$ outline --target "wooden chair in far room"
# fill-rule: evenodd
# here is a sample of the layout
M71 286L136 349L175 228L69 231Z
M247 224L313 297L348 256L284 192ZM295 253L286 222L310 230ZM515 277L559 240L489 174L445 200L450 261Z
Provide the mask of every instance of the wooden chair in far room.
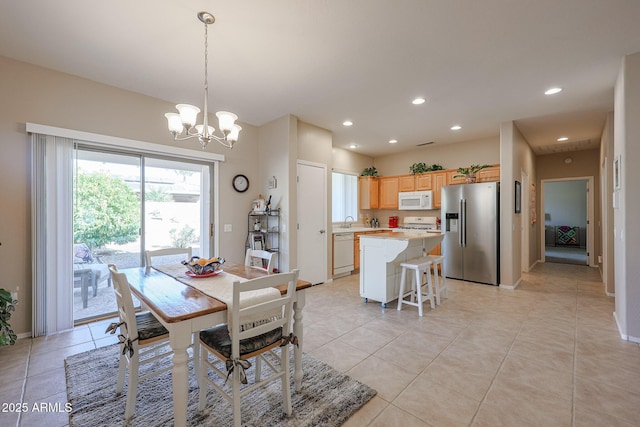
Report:
M145 272L148 274L152 265L152 258L167 257L165 260L171 260L172 263L178 263L184 259L177 259L176 255L183 255L186 259L186 261L190 261L192 257L192 250L191 246L186 248L167 248L155 250L149 250L145 251L146 267Z
M292 415L288 343L297 344L297 339L292 335L291 328L293 299L299 272L294 269L292 272L266 276L244 282L233 282L233 297L231 309L231 325L223 324L200 332L200 365L198 375L199 396L198 411L204 410L209 385L233 404L234 426L239 427L241 423L241 396L280 378L282 383L283 405L286 415ZM287 283L287 293L281 297L279 290L275 298L269 296L266 301L255 299L253 305L241 306L241 295L248 292L255 296L256 291L277 286ZM241 383L248 384L244 371L252 365L247 359L254 358L256 363L254 384L241 387ZM263 362L270 368L268 377L262 379L261 366ZM221 383L226 382L228 374L222 371L226 365L227 371L231 370L231 387ZM217 384L209 376L209 369L220 378ZM272 352L280 346L280 353ZM210 361L210 354L218 359ZM271 357L262 357L269 352Z
M270 273L273 271L273 253L268 251L262 250L253 249L249 248L246 252L245 259L245 266L249 266L262 269Z
M136 313L134 309L131 291L125 274L118 272L115 265L109 264L110 271L118 307L119 323L113 323L108 327L107 332L115 333L115 330L119 328L120 352L119 367L116 386L116 394L119 395L123 390L126 372L128 367L128 383L125 413L125 421L130 420L134 414L137 395L137 386L139 381L154 376L171 369L171 363L166 364L166 367L153 371L141 376L139 374L140 365L145 365L174 354L169 345L169 334L166 328L149 312ZM147 357L152 351L154 355Z

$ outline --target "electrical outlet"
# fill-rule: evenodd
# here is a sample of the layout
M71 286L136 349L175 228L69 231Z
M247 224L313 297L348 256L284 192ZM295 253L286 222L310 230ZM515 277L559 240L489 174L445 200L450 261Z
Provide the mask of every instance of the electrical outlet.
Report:
M18 292L16 291L12 292L11 291L11 296L13 300L18 300Z
M224 232L232 232L232 224L224 224Z

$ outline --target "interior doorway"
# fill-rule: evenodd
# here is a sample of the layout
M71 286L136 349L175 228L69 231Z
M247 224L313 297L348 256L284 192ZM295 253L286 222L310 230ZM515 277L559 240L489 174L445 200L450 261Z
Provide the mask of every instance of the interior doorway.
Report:
M541 210L544 214L544 227L542 231L541 241L543 246L542 261L547 262L584 265L592 265L593 226L592 222L593 214L593 196L590 190L593 186L593 177L582 177L556 180L542 180L542 198Z

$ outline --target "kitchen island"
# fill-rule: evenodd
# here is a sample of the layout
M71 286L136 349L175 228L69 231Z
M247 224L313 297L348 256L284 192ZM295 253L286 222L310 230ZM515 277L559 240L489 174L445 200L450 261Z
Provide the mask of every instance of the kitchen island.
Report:
M425 255L443 240L444 235L439 232L388 232L360 236L360 295L366 303L370 299L380 302L384 308L387 303L398 298L398 295L402 269L399 264L408 260Z

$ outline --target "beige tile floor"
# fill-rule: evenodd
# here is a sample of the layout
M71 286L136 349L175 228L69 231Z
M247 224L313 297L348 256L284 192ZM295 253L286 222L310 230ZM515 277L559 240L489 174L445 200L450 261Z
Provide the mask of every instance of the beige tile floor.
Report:
M358 294L358 276L354 275L309 289L305 314L305 351L376 389L379 394L346 422L345 426L640 426L640 346L620 339L613 318L614 300L605 296L598 271L588 267L547 263L538 265L523 277L522 284L514 291L490 286L450 280L449 298L435 309L426 308L424 318L419 318L415 307L405 307L398 313L394 302L384 309L376 302L363 303ZM105 338L105 321L78 327L72 331L41 338L20 340L16 346L0 349L0 404L5 405L26 403L30 411L20 414L0 410L0 426L65 426L69 422L65 412L33 412L33 404L43 402L64 405L66 398L63 360L66 356L116 342L112 336Z

